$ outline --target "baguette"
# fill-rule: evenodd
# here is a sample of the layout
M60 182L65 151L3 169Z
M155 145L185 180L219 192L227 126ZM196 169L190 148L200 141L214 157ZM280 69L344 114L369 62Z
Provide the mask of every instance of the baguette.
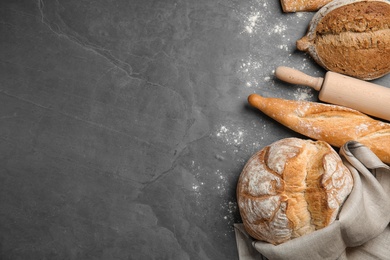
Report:
M390 164L390 124L376 120L356 110L340 106L307 101L296 101L277 98L266 98L257 94L253 94L248 97L249 104L280 123L296 132L316 140L324 141L336 147L340 147L348 141L355 140L368 147L385 163Z
M320 9L323 6L332 1L333 0L280 0L282 8L284 12L293 12L312 11L316 11Z

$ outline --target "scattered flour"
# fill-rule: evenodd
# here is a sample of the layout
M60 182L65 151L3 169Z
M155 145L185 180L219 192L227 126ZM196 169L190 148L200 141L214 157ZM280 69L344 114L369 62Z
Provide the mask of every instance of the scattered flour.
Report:
M227 182L225 174L223 174L220 170L216 170L215 173L218 179L218 180L216 184L216 188L222 196L226 194L226 190Z
M229 202L225 202L221 207L224 211L227 214L224 216L224 220L226 220L228 225L232 227L233 231L234 230L233 225L235 221L234 216L235 214L238 210L238 206L236 202L234 201L227 201Z
M268 17L272 11L268 9L267 4L258 5L258 2L257 5L253 5L248 13L240 14L243 22L243 32L256 39L263 39L264 35L279 37L282 39L280 44L274 47L287 52L286 57L288 57L288 52L290 51L289 46L286 42L291 40L286 38L285 32L287 31L286 21L283 20L275 24L269 21ZM264 70L269 65L261 54L262 52L257 48L265 48L260 45L256 45L246 59L242 59L240 64L239 71L245 82L245 87L252 88L257 88L259 84L265 81L269 82L270 80L269 72ZM264 28L271 28L271 29L264 31Z
M267 10L267 3L263 3L261 6L255 7L254 5L250 7L250 8L249 12L242 14L241 12L239 15L241 19L244 23L244 28L243 32L250 34L255 34L260 26L266 22L266 19L264 14Z
M260 78L259 77L263 72L264 65L260 58L254 58L250 55L247 60L241 60L241 64L239 68L243 78L245 79L246 83L245 82L245 87L250 88L254 87L258 87ZM270 80L270 76L266 76L267 79Z
M306 100L306 101L310 100L313 96L313 94L312 90L308 87L296 87L296 90L293 95L296 100L302 101Z
M223 140L226 144L231 145L237 146L243 144L244 142L244 138L245 132L242 128L234 126L230 127L223 125L222 124L215 134L215 136Z
M288 50L288 45L286 44L281 44L283 45L279 45L278 47L283 50L288 51L289 49Z
M265 2L258 0L249 0L247 8L244 10L237 9L236 13L241 23L240 34L248 38L248 42L251 44L249 53L238 62L238 73L244 83L243 88L256 88L265 83L274 84L272 76L274 72L269 71L269 66L275 66L269 62L276 62L268 56L268 51L264 52L264 44L270 43L267 38L272 39L278 43L273 46L265 46L268 48L276 48L276 52L286 55L284 61L283 58L279 65L281 65L291 57L293 44L288 36L289 32L289 25L294 26L295 22L299 23L300 18L304 18L304 13L297 13L293 19L292 16L286 16L286 19L269 19L274 16L274 10ZM254 126L258 131L257 136L248 136L246 130L233 124L225 124L219 126L211 136L226 144L227 149L215 155L215 160L224 161L227 156L225 151L233 151L235 154L242 150L248 153L253 153L258 150L265 136L269 135L271 130L265 125L258 124ZM227 181L225 173L222 170L218 169L211 172L197 170L199 174L208 175L204 176L196 175L197 182L193 184L193 190L202 199L207 199L202 197L203 189L214 189L216 194L224 198L227 197L228 189L231 185ZM228 225L233 226L235 214L238 210L236 202L228 200L221 205L222 215ZM313 97L313 92L310 88L302 87L297 87L293 94L295 99L300 100L308 100ZM296 69L304 69L307 64L306 60L303 60L301 67ZM206 182L206 186L202 181Z
M251 33L249 34L253 33L254 30L256 25L256 21L257 21L260 15L260 12L256 12L258 13L253 14L249 17L248 18L247 23L248 23L245 27L246 32Z
M268 35L274 34L278 34L283 36L284 37L286 36L281 34L287 30L287 26L286 26L283 21L283 23L276 24L272 29L268 31Z
M280 18L272 19L275 15L275 11L274 6L259 0L249 0L245 9L237 9L236 13L241 23L242 29L241 34L248 36L252 45L247 57L241 60L239 66L239 75L244 83L242 87L249 88L258 88L265 84L268 86L276 83L272 79L272 73L269 69L270 66L277 66L284 65L288 66L289 60L292 59L295 43L298 36L290 39L291 27L296 27L296 24L301 24L298 26L303 26L302 21L307 19L308 14L301 12L294 13L294 15L286 15ZM301 88L297 88L294 97L299 100L307 100L312 97L312 93ZM278 62L273 59L270 60L268 51L264 52L264 48L274 48L275 53L279 53L281 57L285 56L285 59ZM308 64L307 59L303 59L300 63L301 69L305 68ZM271 40L277 43L274 45L267 45Z
M191 171L194 175L194 179L192 185L192 190L194 193L197 203L200 204L202 199L202 195L205 191L204 189L212 190L217 191L220 196L225 196L227 192L228 181L226 177L226 173L219 169L215 170L212 172L206 169L203 169L200 165L195 166L195 161L192 161L192 167Z
M231 124L220 125L212 136L225 144L227 149L220 152L215 155L215 158L221 161L225 160L226 155L227 151L232 152L236 154L240 152L244 152L247 154L251 154L257 151L262 145L264 138L270 134L267 124L260 124L256 121L252 121L253 126L249 129L256 129L256 132L249 135L247 131L243 127ZM244 159L237 159L238 162Z
M218 210L223 217L223 219L226 223L226 225L232 228L229 232L234 232L233 226L238 210L236 201L230 201L225 199L230 192L228 190L228 186L231 186L228 180L224 171L218 169L213 172L208 172L200 166L196 165L195 161L192 161L192 165L195 179L192 185L192 188L195 199L196 205L203 205L205 201L210 199L210 190L214 195L218 195L222 201L220 205ZM227 236L228 232L223 235Z

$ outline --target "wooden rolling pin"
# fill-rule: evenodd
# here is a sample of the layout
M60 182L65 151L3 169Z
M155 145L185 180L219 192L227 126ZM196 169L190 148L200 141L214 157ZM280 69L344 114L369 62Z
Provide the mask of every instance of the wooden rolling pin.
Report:
M276 69L275 73L276 77L289 83L303 85L311 87L319 92L319 99L325 102L343 106L351 108L367 114L376 117L390 121L390 88L388 88L361 80L336 73L330 71L326 73L324 78L318 77L314 77L307 75L300 71L287 67L280 66Z

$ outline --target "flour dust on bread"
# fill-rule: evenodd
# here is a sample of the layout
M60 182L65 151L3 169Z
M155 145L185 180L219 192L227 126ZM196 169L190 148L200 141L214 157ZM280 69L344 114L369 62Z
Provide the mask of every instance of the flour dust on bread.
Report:
M245 229L253 238L275 244L279 244L310 233L327 226L335 220L340 208L352 189L353 183L352 175L342 162L340 157L329 144L321 141L314 141L295 138L285 138L265 147L250 158L246 164L239 178L237 189L237 195L238 205Z
M248 97L249 103L270 117L294 131L313 139L324 141L336 147L340 147L349 141L353 140L361 143L370 149L385 163L390 164L390 124L372 118L356 110L341 106L307 101L288 100L279 98L269 98L263 97L257 94L253 94Z
M381 77L390 72L390 2L386 0L334 0L323 7L316 13L310 23L307 34L296 43L299 50L308 52L316 62L327 70L354 77L365 80L369 80Z

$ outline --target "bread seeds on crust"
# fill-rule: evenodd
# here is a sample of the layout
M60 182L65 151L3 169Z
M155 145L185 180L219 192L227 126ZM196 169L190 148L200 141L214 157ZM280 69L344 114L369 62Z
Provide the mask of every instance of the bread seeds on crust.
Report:
M328 70L365 80L369 80L381 77L390 72L390 2L385 0L334 0L320 9L312 19L306 36L297 41L297 49L308 52L318 64Z

